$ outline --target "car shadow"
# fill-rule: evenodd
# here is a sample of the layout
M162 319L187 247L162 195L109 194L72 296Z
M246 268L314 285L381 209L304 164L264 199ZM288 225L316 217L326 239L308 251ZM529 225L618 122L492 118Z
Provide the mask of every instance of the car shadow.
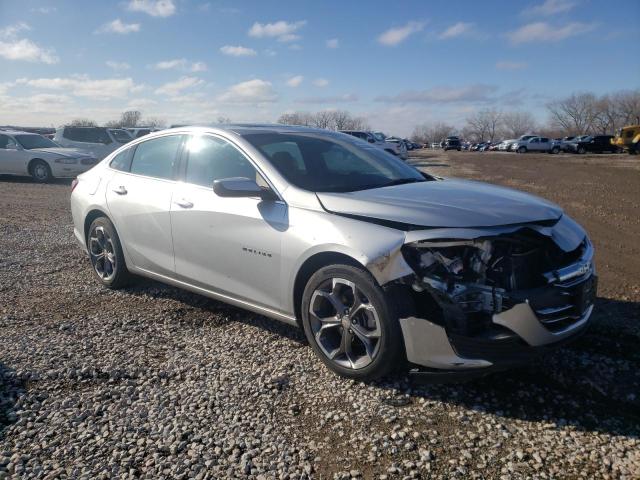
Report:
M382 401L398 407L424 399L459 405L470 410L518 420L543 423L548 428L571 426L575 429L636 437L640 435L640 355L638 332L630 332L632 325L640 320L640 303L602 298L597 298L590 330L573 342L520 368L492 374L472 380L449 383L416 382L406 373L397 373L381 380L368 383L370 387L378 389ZM296 348L306 347L307 342L302 329L196 294L149 280L143 280L126 290L131 295L148 296L151 289L154 298L170 298L197 309L205 310L228 321L238 321L290 339Z
M3 433L7 426L13 423L17 420L14 410L17 400L25 392L25 382L17 377L14 371L0 361L0 437L2 437Z

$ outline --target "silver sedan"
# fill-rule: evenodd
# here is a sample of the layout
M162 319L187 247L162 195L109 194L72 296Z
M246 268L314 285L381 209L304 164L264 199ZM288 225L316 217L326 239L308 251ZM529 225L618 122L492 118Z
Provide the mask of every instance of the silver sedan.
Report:
M422 375L470 373L482 374L517 364L577 336L587 326L595 298L596 282L592 247L584 230L555 204L518 191L477 182L437 178L420 171L373 146L345 134L299 127L260 125L239 125L216 128L190 127L167 130L137 139L115 151L73 184L71 200L75 236L88 255L97 280L109 288L124 287L134 273L217 299L303 328L311 347L328 367L347 378L372 379L401 368Z

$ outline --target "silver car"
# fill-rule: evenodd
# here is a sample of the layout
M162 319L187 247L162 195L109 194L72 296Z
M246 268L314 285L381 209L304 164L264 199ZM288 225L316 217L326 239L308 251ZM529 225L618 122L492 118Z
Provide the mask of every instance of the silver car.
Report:
M71 148L63 148L47 138L41 135L22 131L0 130L0 174L23 176L31 176L34 181L43 183L55 178L73 178L93 167L98 161L95 157Z
M553 203L518 191L477 182L433 177L370 145L346 134L299 127L260 125L242 125L219 128L195 127L176 128L144 136L115 151L90 172L80 175L72 187L71 204L75 237L88 254L97 279L107 288L125 287L134 273L223 301L302 328L313 350L328 367L346 377L369 380L401 367L423 375L470 373L481 374L516 364L576 336L585 329L592 311L596 288L592 245L581 227Z

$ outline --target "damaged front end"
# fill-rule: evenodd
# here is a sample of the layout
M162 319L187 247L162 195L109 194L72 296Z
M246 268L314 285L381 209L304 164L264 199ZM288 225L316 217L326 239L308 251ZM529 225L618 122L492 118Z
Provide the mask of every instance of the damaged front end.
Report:
M446 237L437 238L432 232L421 239L406 243L401 249L402 258L414 273L397 279L392 283L406 286L413 304L412 315L400 319L408 360L419 366L446 370L475 369L520 363L549 345L558 344L583 331L590 316L595 298L597 280L593 263L593 247L582 229L566 216L553 225L534 224L494 229L465 230L458 232L465 238L456 238L456 229L447 229Z

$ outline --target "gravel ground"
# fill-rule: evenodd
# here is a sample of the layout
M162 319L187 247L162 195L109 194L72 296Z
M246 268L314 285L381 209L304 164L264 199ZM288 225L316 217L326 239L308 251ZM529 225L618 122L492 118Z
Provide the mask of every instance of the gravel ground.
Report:
M102 288L92 278L89 263L74 243L68 206L68 181L44 186L0 177L0 477L42 478L524 478L640 478L640 322L640 259L637 241L640 236L640 170L624 156L578 157L468 153L434 154L424 151L416 162L434 173L480 178L533 191L557 201L589 229L597 248L601 286L592 328L577 342L522 369L456 385L419 385L400 375L371 385L340 379L320 365L299 330L223 304L147 280L116 293Z

